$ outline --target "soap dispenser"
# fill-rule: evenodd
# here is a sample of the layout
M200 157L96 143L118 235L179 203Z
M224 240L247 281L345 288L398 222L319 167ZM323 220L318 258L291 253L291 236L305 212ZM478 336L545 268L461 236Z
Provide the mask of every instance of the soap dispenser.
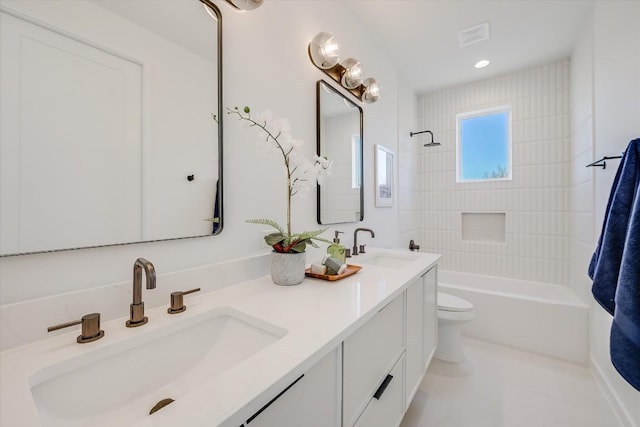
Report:
M337 230L335 232L335 236L333 240L333 244L330 245L327 249L327 254L339 260L343 263L346 261L345 247L340 244L339 234L345 233Z

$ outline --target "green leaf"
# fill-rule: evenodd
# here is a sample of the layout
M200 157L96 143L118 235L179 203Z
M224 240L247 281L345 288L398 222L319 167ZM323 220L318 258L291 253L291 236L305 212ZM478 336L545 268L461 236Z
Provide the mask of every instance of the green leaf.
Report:
M268 225L274 228L278 231L283 235L286 235L284 228L274 221L269 219L248 219L250 220L246 220L246 222L256 224Z
M304 240L313 238L314 239L321 241L325 241L330 243L332 243L327 240L317 237L320 233L321 234L327 230L328 229L319 229L321 230L309 231L305 231L301 233L293 234L292 236L292 240L296 240L299 239Z
M277 243L281 242L285 240L285 236L283 234L279 233L273 233L266 235L264 238L266 243L270 246L272 246Z
M302 241L299 241L298 243L291 247L291 252L295 252L300 253L305 252L306 248L306 243L303 239Z

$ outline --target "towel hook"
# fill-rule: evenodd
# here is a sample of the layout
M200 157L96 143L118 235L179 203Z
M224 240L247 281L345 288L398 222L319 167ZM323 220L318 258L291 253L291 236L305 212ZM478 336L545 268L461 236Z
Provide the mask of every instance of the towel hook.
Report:
M623 157L621 156L604 156L604 157L585 166L588 167L602 167L602 169L606 169L606 160L616 159L620 159Z

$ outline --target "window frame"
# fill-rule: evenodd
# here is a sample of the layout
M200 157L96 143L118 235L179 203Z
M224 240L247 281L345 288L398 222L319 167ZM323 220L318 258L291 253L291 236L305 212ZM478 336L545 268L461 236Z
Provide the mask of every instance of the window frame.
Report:
M513 179L512 146L513 141L512 134L512 109L511 105L500 105L502 106L493 107L456 114L456 183L476 183L500 181L509 181ZM462 142L461 137L462 125L461 127L462 120L477 117L491 115L498 113L507 113L507 166L508 174L506 177L494 178L462 179L462 161L461 150Z

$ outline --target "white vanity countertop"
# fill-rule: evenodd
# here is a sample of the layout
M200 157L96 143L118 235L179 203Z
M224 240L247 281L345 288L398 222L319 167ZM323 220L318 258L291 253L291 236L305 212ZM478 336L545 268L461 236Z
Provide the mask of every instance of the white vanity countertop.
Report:
M45 368L73 358L159 329L219 307L229 307L287 330L287 334L279 340L189 392L158 412L135 425L141 427L187 425L191 426L212 425L238 427L249 416L312 366L395 297L399 295L413 279L419 277L439 261L441 255L370 248L365 256L380 254L399 254L416 258L401 268L388 268L358 263L358 257L349 258L347 263L364 265L363 269L355 275L333 282L307 278L299 286L283 287L274 285L269 276L199 295L195 294L185 297L187 311L178 315L167 315L166 306L148 310L149 323L143 327L131 329L124 327L124 318L103 323L104 339L80 346L76 341L80 326L75 327L68 333L0 353L0 425L10 427L40 426L39 416L31 393L29 381L33 374Z

